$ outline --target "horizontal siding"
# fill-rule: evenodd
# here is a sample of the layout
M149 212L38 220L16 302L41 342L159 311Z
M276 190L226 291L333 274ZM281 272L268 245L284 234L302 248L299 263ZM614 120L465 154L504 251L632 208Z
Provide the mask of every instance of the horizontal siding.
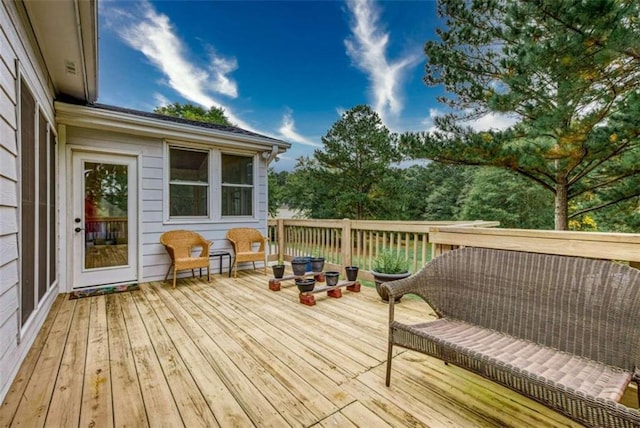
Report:
M0 206L0 235L6 235L15 234L18 228L17 217L17 211L15 207Z
M2 280L0 283L0 294L7 292L10 288L16 287L16 291L17 293L18 273L18 260L13 260L8 263L0 265L0 277Z
M214 240L214 248L230 250L230 245L225 236L228 229L234 227L255 227L266 231L266 185L267 169L262 161L258 172L259 184L256 190L259 200L257 211L262 216L259 221L252 220L245 222L215 222L180 224L165 224L163 220L164 173L163 140L133 136L117 133L79 128L67 127L67 145L107 148L114 152L121 151L130 152L134 149L142 154L141 170L142 193L139 197L142 211L140 236L142 252L142 281L160 280L165 276L169 262L166 252L159 242L161 234L169 230L188 229L202 234L206 239Z
M17 207L17 185L16 181L4 177L0 175L0 206Z
M17 289L14 287L1 294L0 295L0 325L3 325L11 319L9 318L16 316L16 312L19 310L18 303L18 294ZM0 343L6 343L5 341Z
M11 153L12 155L17 156L18 152L17 145L17 134L15 129L2 117L0 117L0 145L7 153Z
M53 119L53 89L50 85L50 80L37 54L38 50L29 44L31 39L27 31L18 17L17 2L1 2L0 7L0 200L0 290L0 361L0 401L2 401L20 365L29 349L49 310L52 301L51 296L57 293L57 289L53 289L48 298L38 304L27 325L20 331L21 339L18 344L19 318L15 315L19 304L19 277L18 240L19 218L18 214L19 170L20 161L16 129L17 125L16 61L19 61L20 69L38 104L47 118Z

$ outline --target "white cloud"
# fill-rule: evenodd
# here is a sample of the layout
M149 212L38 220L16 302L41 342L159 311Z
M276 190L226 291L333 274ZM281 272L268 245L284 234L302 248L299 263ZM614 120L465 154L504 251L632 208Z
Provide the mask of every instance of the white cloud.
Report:
M189 61L187 49L177 35L169 17L156 11L147 0L137 3L137 8L127 11L116 8L117 2L106 2L101 9L107 19L107 26L115 31L129 46L145 55L149 61L161 71L167 80L166 84L187 100L207 108L214 107L223 108L230 121L247 130L258 132L234 114L231 109L212 96L213 92L234 98L238 96L237 83L227 75L238 68L236 58L227 59L216 54L214 48L209 48L210 62L207 69Z
M385 117L390 113L396 116L400 113L403 107L401 96L401 84L404 71L419 60L419 55L413 55L400 58L395 61L389 61L386 57L389 35L379 27L379 13L372 1L368 0L347 0L347 5L353 17L353 22L351 27L352 35L344 42L347 49L347 53L357 66L368 75L372 88L374 109L386 123Z
M171 102L169 99L162 94L158 93L155 93L154 96L157 106L162 107L168 106Z
M518 122L518 118L515 116L496 113L488 113L483 116L476 119L464 122L464 125L469 126L476 131L481 131L496 130L498 131L506 129Z
M283 139L305 145L316 147L320 147L320 144L307 137L303 136L296 131L295 127L295 123L292 115L292 111L289 110L284 114L281 127L280 126L279 131Z

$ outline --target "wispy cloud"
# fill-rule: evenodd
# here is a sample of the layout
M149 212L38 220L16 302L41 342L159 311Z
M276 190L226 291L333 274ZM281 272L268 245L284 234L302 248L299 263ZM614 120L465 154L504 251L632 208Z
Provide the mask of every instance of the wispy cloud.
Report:
M495 130L497 131L504 130L514 125L518 122L518 117L511 115L490 112L476 119L464 122L464 125L469 126L476 131L482 131Z
M406 56L393 61L387 60L387 50L389 39L389 34L383 30L379 22L379 12L372 0L347 0L347 5L352 15L351 36L344 41L349 56L360 69L368 75L371 85L374 108L384 121L389 113L396 116L400 113L403 107L401 88L401 83L406 69L419 61L420 57L416 55Z
M300 134L296 131L295 124L293 117L293 113L290 109L283 116L282 124L279 131L283 139L293 142L315 147L320 147L320 144L316 142L311 139Z
M237 83L228 75L238 67L236 58L225 58L215 53L214 47L209 47L209 64L199 65L189 60L188 51L181 39L177 35L169 17L160 13L147 1L143 0L137 4L138 7L126 11L117 8L117 2L106 2L100 11L107 19L107 25L117 33L126 44L144 54L150 62L162 72L166 79L166 84L187 100L208 108L213 106L223 108L230 121L245 129L252 130L254 129L234 114L229 108L213 96L219 94L234 98L238 96Z

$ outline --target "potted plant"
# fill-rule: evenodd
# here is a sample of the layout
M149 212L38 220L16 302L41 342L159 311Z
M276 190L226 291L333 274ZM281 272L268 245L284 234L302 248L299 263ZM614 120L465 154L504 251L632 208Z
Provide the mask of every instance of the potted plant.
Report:
M285 267L284 263L282 259L279 259L277 263L278 264L273 265L272 268L273 274L275 278L279 279L283 277L284 275Z
M385 282L391 281L404 278L410 276L409 267L409 263L407 259L399 253L386 250L380 253L373 261L372 268L372 272L376 285L376 290L383 301L388 302L389 300L389 296L386 290L382 288L381 284ZM395 298L396 302L400 301L402 295Z

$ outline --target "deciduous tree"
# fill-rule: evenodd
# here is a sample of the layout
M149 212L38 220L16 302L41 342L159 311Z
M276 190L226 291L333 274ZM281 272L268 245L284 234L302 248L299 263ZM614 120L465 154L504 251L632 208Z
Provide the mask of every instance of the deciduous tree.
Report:
M164 106L155 107L154 112L157 113L185 119L222 125L232 126L233 125L226 116L224 109L212 106L207 110L200 106L189 103L182 104L178 102L174 102Z

